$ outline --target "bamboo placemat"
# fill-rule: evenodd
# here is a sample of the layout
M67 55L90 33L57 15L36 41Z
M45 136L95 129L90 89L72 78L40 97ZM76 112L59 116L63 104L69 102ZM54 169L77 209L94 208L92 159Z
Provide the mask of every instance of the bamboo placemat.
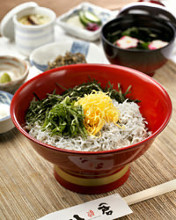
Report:
M154 78L166 88L172 100L173 106L173 111L171 121L163 132L158 136L153 144L147 152L137 160L131 164L131 175L125 184L119 188L109 193L96 195L84 195L72 192L64 188L57 183L53 175L53 165L46 161L35 152L27 139L14 128L13 130L0 136L0 219L16 219L31 220L39 218L49 213L99 198L115 193L119 193L123 198L132 194L166 182L176 178L176 134L175 130L176 118L176 64L169 61L165 66L158 70ZM130 206L134 214L120 218L124 220L131 219L162 220L174 220L176 217L176 192L174 191Z

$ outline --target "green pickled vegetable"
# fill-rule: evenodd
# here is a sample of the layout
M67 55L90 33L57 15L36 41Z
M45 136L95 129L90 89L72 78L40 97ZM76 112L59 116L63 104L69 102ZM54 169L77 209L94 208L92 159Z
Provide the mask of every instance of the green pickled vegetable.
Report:
M98 25L101 25L102 24L101 19L92 12L91 12L87 10L85 11L80 11L79 14L79 18L81 22L84 26L88 26L89 23L94 23Z
M0 83L7 83L11 81L11 78L9 74L5 72L6 73L3 73L0 79Z

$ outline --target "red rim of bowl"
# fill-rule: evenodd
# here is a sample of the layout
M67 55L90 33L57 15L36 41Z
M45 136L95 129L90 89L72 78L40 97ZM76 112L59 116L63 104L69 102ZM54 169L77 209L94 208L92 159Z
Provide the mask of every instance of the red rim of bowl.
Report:
M26 82L18 89L14 95L11 103L10 112L12 120L17 129L26 137L30 140L44 147L48 148L52 150L56 150L60 151L64 153L81 154L91 155L96 154L106 154L119 151L128 150L144 143L154 138L159 134L162 132L169 122L171 117L172 111L172 103L170 98L167 92L161 84L160 84L155 80L149 76L137 70L129 68L130 67L125 67L117 65L110 64L77 64L75 65L71 65L59 67L58 68L49 70L38 75L34 77ZM16 97L24 87L32 81L38 78L42 77L42 75L49 74L54 71L65 69L78 67L78 65L81 67L86 66L98 66L111 68L115 68L119 69L119 67L124 70L141 77L144 79L151 81L162 90L167 98L168 103L169 107L169 112L168 110L167 116L162 124L159 129L158 129L148 137L141 141L135 144L130 145L120 148L111 150L101 151L78 151L59 148L48 144L46 144L34 138L28 134L28 132L23 129L16 119L13 108Z

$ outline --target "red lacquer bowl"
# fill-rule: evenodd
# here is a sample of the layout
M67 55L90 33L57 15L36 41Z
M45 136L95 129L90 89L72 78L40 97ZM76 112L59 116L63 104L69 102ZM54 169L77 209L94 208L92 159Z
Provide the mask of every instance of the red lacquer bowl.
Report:
M125 67L113 65L89 64L81 64L62 67L45 72L29 80L18 89L13 98L11 105L11 117L17 129L26 137L37 152L43 157L54 164L54 174L59 183L68 189L81 193L103 193L114 189L118 187L126 181L129 175L129 169L130 163L140 157L149 148L156 137L166 126L171 116L172 106L169 96L163 87L152 78L138 71ZM31 137L24 129L26 109L27 110L30 102L34 97L34 91L40 99L45 98L47 93L51 93L55 88L57 93L63 92L56 86L56 82L67 88L73 87L87 81L90 77L99 81L104 86L110 81L116 89L119 82L125 91L129 85L132 85L132 91L131 96L135 99L141 100L140 107L141 112L148 122L148 128L152 131L152 135L139 143L120 149L98 152L85 152L60 149L43 143Z

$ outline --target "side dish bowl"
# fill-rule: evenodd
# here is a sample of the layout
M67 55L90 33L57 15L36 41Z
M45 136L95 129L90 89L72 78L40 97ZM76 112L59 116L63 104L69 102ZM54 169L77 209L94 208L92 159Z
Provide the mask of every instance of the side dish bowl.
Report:
M140 157L150 147L154 140L162 131L166 126L170 120L172 109L172 104L169 96L164 88L160 84L150 77L136 70L129 68L116 65L94 64L79 64L75 65L65 66L47 71L35 77L28 81L18 89L13 98L11 106L11 116L14 123L18 130L29 140L31 144L38 153L47 160L54 164L54 173L56 178L60 184L69 189L81 193L103 193L115 189L124 183L128 178L130 170L130 163ZM52 93L54 89L56 93L60 94L64 90L56 85L57 82L65 88L72 88L75 86L85 82L91 78L99 81L104 88L109 81L113 84L115 89L118 89L118 83L120 83L125 92L130 84L132 88L130 96L141 101L139 104L141 113L148 123L148 128L152 133L151 135L139 143L124 147L120 149L95 152L87 152L70 150L57 148L41 142L30 136L25 129L25 115L31 101L34 97L34 92L41 99L46 98L46 93Z
M10 112L10 107L11 101L13 97L13 95L7 92L3 91L0 90L0 134L1 134L5 133L9 131L13 128L14 128L14 125L11 119Z
M29 66L28 62L20 59L16 57L10 56L0 56L0 76L1 80L4 74L6 75L5 82L3 79L3 83L0 79L0 89L7 92L13 93L23 84L29 73Z
M176 29L175 31L174 22L176 26L176 19L170 13L165 11L162 7L158 8L160 6L152 6L149 4L138 3L128 7L121 11L118 16L114 19L106 23L103 27L101 33L101 38L105 55L111 64L115 64L125 66L136 69L145 73L148 75L153 76L156 70L165 64L170 57L171 53L172 52L176 34L175 35ZM167 45L157 49L149 49L127 48L122 48L116 45L115 33L119 32L119 31L123 32L128 29L133 27L146 29L152 31L162 38L156 40L161 40L167 42ZM135 13L136 11L142 9L144 13ZM168 19L171 17L172 21ZM158 14L158 16L154 16ZM146 39L146 43L148 43Z
M38 69L42 71L46 71L50 62L52 63L59 56L65 56L66 52L76 53L80 53L84 55L87 63L104 63L104 56L101 51L99 47L92 43L84 41L72 40L65 40L67 41L57 43L57 42L49 44L47 44L36 49L31 53L29 59L30 59L30 63L36 67Z

